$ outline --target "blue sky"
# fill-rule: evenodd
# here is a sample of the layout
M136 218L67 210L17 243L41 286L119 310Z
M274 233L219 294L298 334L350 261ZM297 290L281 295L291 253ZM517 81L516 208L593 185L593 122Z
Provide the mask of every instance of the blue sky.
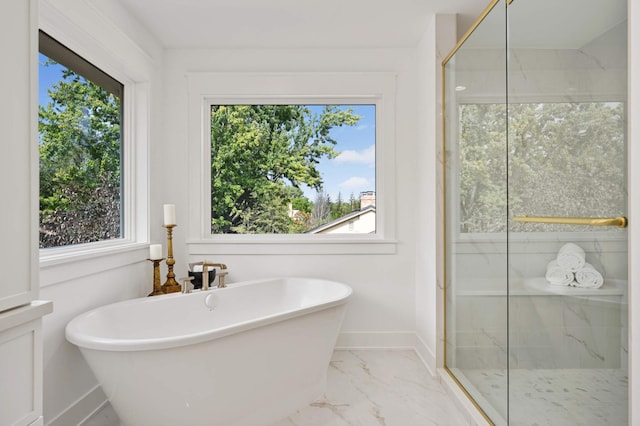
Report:
M39 102L41 105L49 103L50 99L47 92L51 86L61 80L63 67L59 64L55 64L43 66L44 63L49 59L41 53L39 55Z
M324 181L324 189L334 202L340 193L344 201L348 200L351 194L358 198L361 191L375 191L375 105L345 105L341 108L352 108L355 114L362 117L356 126L346 126L335 128L331 131L332 138L336 140L338 144L333 148L341 154L332 160L324 159L319 162L319 169ZM316 197L315 189L303 188L306 197L313 201ZM310 108L315 111L321 111L321 106Z

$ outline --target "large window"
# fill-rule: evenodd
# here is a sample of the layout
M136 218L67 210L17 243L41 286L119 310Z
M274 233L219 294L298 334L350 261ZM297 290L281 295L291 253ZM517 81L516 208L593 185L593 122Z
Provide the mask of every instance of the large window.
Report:
M306 72L281 73L263 72L191 72L187 74L188 100L188 167L184 171L189 177L188 195L189 203L188 249L191 256L222 254L335 254L394 253L396 249L395 235L396 211L395 192L395 123L396 75L392 73Z
M589 102L531 103L509 103L508 108L503 104L464 104L459 107L460 121L460 181L459 186L460 232L468 234L505 232L508 226L510 231L584 231L584 227L560 225L509 223L505 218L510 215L598 217L625 214L626 198L624 189L626 172L625 117L624 102ZM508 118L508 151L505 147ZM508 178L508 204L507 199L507 174ZM596 231L607 231L603 228Z
M215 234L345 234L368 234L376 232L375 207L375 105L236 104L236 105L211 105L211 232Z
M122 190L122 170L123 84L99 69L43 32L40 32L39 43L40 58L39 71L39 114L40 216L40 248L46 248L117 239L123 237Z

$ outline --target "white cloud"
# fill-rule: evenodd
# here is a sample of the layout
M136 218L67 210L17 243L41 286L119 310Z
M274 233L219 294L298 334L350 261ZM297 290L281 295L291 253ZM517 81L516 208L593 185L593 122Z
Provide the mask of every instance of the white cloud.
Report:
M338 185L340 189L349 190L360 190L363 188L367 188L370 184L369 180L363 177L354 176L342 182Z
M366 164L371 166L375 165L375 145L372 145L367 148L361 151L349 150L344 151L339 154L335 159L338 163L353 163Z

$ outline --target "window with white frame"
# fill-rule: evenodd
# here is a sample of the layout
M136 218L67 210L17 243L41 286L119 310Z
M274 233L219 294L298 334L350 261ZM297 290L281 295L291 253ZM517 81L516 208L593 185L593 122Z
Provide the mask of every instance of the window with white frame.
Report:
M39 36L39 109L38 113L40 189L40 248L49 248L103 241L117 240L123 237L123 203L122 174L124 85L120 82L69 49L41 30Z
M254 247L277 243L281 252L288 252L283 243L302 244L324 243L308 250L334 252L331 243L361 245L354 251L377 252L361 244L376 243L395 243L395 205L393 201L395 151L394 147L395 75L391 73L228 73L204 72L187 74L189 94L189 146L190 254L203 253L195 246L215 239L216 249L223 243L225 253L235 252L232 244L242 245L238 252L246 252L247 244L258 243ZM349 232L346 225L337 233L314 231L331 229L330 223L361 211L363 196L369 205L365 213L376 215L368 231ZM339 140L343 131L361 132L362 138L351 147L345 139ZM328 160L345 173L323 174L318 164ZM266 204L255 207L249 203L240 205L239 200L268 200ZM253 182L234 180L232 174L250 181L260 179L263 186L253 186ZM324 221L313 226L303 218L323 217ZM342 204L343 212L331 214L338 204ZM307 163L299 162L291 161L305 156ZM276 195L263 188L276 189ZM395 250L390 246L379 252ZM212 245L204 251L211 252Z

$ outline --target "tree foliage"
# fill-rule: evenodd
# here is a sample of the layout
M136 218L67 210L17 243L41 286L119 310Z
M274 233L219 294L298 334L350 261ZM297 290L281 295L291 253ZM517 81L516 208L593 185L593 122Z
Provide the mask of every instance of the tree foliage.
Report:
M506 217L506 110L503 104L472 104L461 107L460 122L460 228L461 232L497 232L505 229Z
M311 218L311 227L314 228L319 226L330 221L331 219L331 209L332 203L329 195L322 191L317 191L315 200L314 200Z
M491 104L464 105L461 109L460 158L460 186L461 232L486 232L550 230L566 230L576 229L562 225L522 224L508 223L507 218L513 215L597 217L595 216L624 215L626 203L624 185L626 173L625 114L623 103L587 102L571 103L548 103L514 104L505 105Z
M336 106L325 106L321 113L313 113L308 107L301 105L223 105L211 107L211 167L212 233L283 233L300 232L301 223L309 219L295 220L290 217L289 203L304 206L302 185L322 190L323 180L317 165L322 158L334 158L338 153L333 149L336 142L329 133L334 127L355 125L360 118L349 109L343 109ZM303 213L309 215L310 210L308 204Z
M68 69L62 69L62 78L49 89L50 103L39 106L40 206L40 247L49 247L90 242L120 237L120 200L121 100L99 86ZM55 65L54 61L49 61L44 65Z
M349 201L344 201L340 192L339 191L336 201L331 203L331 220L335 220L348 214L352 212L360 209L360 200L356 198L353 192L350 196Z
M48 213L41 212L40 247L54 247L113 239L119 237L120 227L120 207L119 188L114 186L107 178L101 176L99 185L89 191L85 188L81 182L71 182L60 190L60 196L68 206L83 206L83 208L64 208L56 209Z

